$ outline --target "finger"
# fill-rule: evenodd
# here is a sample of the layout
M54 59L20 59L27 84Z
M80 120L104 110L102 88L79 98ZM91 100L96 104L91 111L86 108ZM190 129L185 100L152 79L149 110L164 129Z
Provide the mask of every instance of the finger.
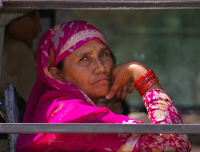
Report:
M121 95L121 99L124 100L126 99L128 87L128 83L127 83L123 85L122 88Z
M128 92L128 93L132 93L134 89L134 84L136 83L132 80L131 80L129 85Z
M115 81L113 85L111 87L106 95L105 99L106 98L108 100L109 100L114 96L121 86L120 85L118 82L119 81Z
M121 93L122 87L121 89L120 87L116 93L116 98L119 99L120 99L121 95Z

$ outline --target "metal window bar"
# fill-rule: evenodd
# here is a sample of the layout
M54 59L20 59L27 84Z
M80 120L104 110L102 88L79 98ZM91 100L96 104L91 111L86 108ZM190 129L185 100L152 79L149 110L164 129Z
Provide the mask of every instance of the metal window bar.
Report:
M81 133L79 134L86 133L97 133L104 134L104 133L108 134L123 133L121 134L131 133L144 134L153 133L157 134L162 133L167 134L171 133L186 134L200 134L200 124L114 124L92 123L1 123L0 126L0 133Z
M200 7L200 0L0 0L0 7L2 7L5 9L57 9L66 9L71 10L69 9L78 10L76 9L85 10L120 10L141 9L199 9Z

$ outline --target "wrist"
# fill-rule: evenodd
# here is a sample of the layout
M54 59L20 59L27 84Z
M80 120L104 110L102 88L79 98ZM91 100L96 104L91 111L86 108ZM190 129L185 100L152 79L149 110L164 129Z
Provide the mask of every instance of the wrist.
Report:
M144 74L143 74L137 81L136 80L134 85L135 87L138 91L141 96L143 96L145 92L151 88L152 88L153 85L158 82L158 80L156 76L153 71L154 70L150 70L148 71Z
M136 81L144 74L148 71L148 69L146 65L140 62L134 61L133 60L129 66L129 71L131 78L135 81Z

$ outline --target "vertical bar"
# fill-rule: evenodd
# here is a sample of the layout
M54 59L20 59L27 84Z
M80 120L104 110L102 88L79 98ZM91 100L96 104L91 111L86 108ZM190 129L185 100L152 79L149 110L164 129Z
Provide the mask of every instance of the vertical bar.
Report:
M0 0L0 9L3 8L3 0Z
M4 27L1 23L0 26L0 85L1 87L2 73L3 59L3 52L4 38Z
M15 102L15 99L14 88L13 84L10 84L6 85L5 89L4 93L5 91L5 116L6 122L11 123L17 123L19 118L17 117L18 113L17 108L18 108ZM8 138L9 144L10 152L15 152L15 146L16 148L17 141L19 134L8 134Z

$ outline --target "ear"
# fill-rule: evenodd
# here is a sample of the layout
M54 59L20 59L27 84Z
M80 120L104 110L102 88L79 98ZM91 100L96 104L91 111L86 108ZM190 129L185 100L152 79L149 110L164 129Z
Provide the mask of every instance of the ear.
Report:
M55 67L51 67L49 71L52 76L56 79L61 80L63 80L62 74L61 70L60 70Z

